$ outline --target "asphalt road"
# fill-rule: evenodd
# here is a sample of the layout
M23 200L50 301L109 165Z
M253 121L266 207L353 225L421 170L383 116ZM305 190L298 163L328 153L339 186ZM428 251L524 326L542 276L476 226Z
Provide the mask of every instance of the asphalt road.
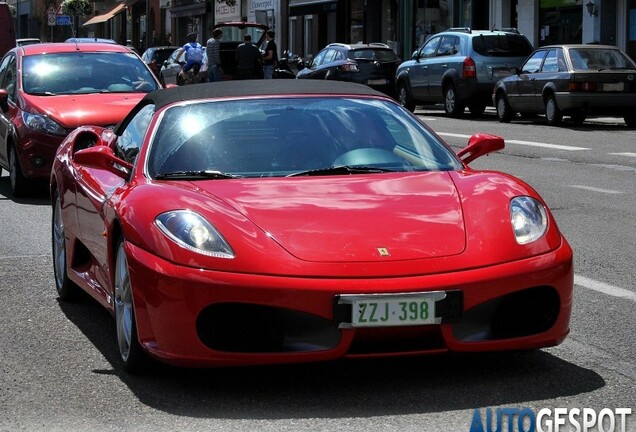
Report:
M636 131L629 131L620 120L608 119L557 128L525 120L506 125L497 123L491 110L481 118L448 119L438 110L422 110L417 113L454 148L459 149L473 132L489 132L503 136L508 144L502 152L474 161L473 168L503 170L518 176L536 188L546 200L575 252L575 297L571 335L558 347L526 353L460 355L303 365L206 370L158 366L145 377L131 377L118 366L112 318L88 297L73 304L59 302L54 287L50 247L50 207L45 192L29 200L12 200L5 171L0 181L0 431L440 431L469 431L476 408L483 415L488 408L541 409L570 408L617 409L624 407L636 412L636 285ZM626 415L627 431L636 431L636 414Z

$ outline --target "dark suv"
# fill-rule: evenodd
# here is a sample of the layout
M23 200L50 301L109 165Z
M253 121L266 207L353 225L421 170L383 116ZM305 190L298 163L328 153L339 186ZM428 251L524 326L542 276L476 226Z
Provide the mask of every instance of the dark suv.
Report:
M461 116L467 106L473 115L479 115L484 112L486 105L492 104L492 93L495 83L500 79L511 74L511 68L520 67L534 49L525 36L521 35L514 29L486 31L478 31L467 28L453 28L434 35L419 49L413 53L412 59L401 64L397 70L396 83L399 102L412 112L417 104L431 104L443 102L446 114L455 117Z
M395 95L394 79L400 60L396 53L387 45L379 43L361 44L350 44L332 43L319 52L304 68L298 72L297 78L314 79L327 79L354 82L367 85L392 96Z

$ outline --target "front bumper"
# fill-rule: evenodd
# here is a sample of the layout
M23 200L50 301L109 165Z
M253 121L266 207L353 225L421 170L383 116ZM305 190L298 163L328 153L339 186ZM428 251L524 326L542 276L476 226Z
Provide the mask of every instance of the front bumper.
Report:
M57 150L65 137L49 135L30 131L21 131L19 138L18 155L23 173L26 178L37 180L49 180L54 158Z
M543 255L489 267L427 276L367 279L304 278L228 273L179 266L157 257L129 243L126 247L133 291L139 338L142 345L154 357L166 362L183 366L228 366L318 361L342 358L431 354L452 351L490 351L537 348L559 344L568 335L572 301L573 279L572 250L564 239L558 249ZM372 328L351 328L339 326L335 303L339 295L353 294L421 292L427 291L460 291L462 299L463 317L432 325Z

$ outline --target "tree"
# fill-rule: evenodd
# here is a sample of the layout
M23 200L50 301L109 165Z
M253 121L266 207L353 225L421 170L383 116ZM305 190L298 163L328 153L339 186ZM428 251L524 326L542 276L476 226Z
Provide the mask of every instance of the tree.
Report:
M68 15L73 17L73 33L75 36L77 25L77 19L91 14L93 10L91 5L88 0L64 0L61 6L61 10L63 15Z
M76 17L83 17L92 14L92 6L88 0L64 0L61 6L62 14L71 16Z

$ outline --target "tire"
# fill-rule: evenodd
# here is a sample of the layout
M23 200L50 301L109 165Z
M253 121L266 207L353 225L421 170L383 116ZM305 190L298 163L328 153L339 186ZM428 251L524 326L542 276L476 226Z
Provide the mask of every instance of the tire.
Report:
M552 126L559 125L562 120L562 114L558 106L554 95L551 94L546 97L545 103L545 113L546 119L548 124Z
M398 86L398 100L401 105L409 111L414 112L415 108L415 104L411 96L408 88L405 82L401 82Z
M447 116L454 117L461 117L466 107L457 100L457 95L455 87L453 84L449 84L449 85L445 87L443 92L444 100L444 108Z
M138 338L130 277L125 250L125 240L121 237L115 249L114 288L114 303L117 345L124 370L129 373L134 374L139 373L147 367L150 359L143 350L139 342Z
M636 114L632 113L628 114L627 114L623 117L626 124L628 128L636 128Z
M496 109L498 120L503 123L509 123L512 119L514 115L510 106L504 94L499 92L496 97Z
M52 221L52 250L53 266L56 289L61 300L70 301L76 299L79 289L68 277L67 258L65 243L64 223L62 217L61 200L57 191L56 191L53 198Z
M483 102L474 102L469 105L469 110L472 116L475 117L481 116L484 113L486 106Z
M583 124L586 118L586 115L584 111L579 111L572 113L570 117L572 121L575 125L579 126Z
M19 158L15 149L15 146L11 145L9 149L9 169L10 185L11 191L14 197L23 197L27 195L29 190L30 182L23 174L20 163Z

